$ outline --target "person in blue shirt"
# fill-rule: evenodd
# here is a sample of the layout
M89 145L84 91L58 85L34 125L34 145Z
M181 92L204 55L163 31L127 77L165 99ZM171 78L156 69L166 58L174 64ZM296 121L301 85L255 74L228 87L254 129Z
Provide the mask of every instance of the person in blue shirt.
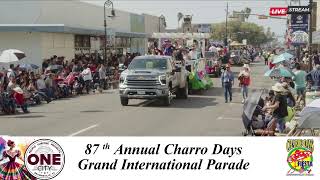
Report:
M228 93L229 95L229 99L231 103L232 101L232 86L234 83L234 76L233 72L232 72L229 64L226 65L226 70L222 73L221 78L222 86L224 89L225 103L228 103Z

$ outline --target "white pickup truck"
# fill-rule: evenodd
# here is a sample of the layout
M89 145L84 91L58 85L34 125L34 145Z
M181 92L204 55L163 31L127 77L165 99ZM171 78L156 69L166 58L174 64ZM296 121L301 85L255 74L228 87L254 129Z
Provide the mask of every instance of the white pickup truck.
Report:
M161 99L165 105L169 106L174 94L178 98L188 98L188 79L187 72L184 66L177 63L171 57L167 56L158 56L148 55L146 56L139 56L133 59L129 66L126 70L121 73L120 80L119 90L121 103L124 106L128 105L130 99Z

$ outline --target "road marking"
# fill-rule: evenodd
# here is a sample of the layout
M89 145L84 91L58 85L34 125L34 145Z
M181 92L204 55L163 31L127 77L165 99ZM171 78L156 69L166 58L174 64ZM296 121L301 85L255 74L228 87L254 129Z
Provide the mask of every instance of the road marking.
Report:
M221 116L216 119L218 120L241 120L241 118L238 118L226 117Z
M74 133L69 135L70 136L75 136L87 131L94 128L98 126L98 124L94 124L96 125L93 125L84 129L78 131Z

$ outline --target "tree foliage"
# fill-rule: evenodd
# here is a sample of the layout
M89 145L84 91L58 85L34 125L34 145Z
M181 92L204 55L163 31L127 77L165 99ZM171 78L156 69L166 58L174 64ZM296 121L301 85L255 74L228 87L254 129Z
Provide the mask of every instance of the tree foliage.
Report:
M242 42L243 39L247 39L248 44L256 45L260 45L269 42L273 40L274 33L271 33L271 30L269 29L265 32L263 27L261 26L256 25L258 24L247 22L231 21L229 22L228 23L228 39L230 39L234 41ZM225 30L226 32L225 26L225 22L221 23L213 24L213 31L212 38L218 40L224 40L225 38Z

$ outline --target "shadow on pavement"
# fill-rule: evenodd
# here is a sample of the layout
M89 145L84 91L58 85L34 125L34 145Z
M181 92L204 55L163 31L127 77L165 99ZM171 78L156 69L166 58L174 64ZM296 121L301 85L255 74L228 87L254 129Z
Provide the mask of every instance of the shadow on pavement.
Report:
M173 99L171 106L168 107L163 105L163 103L159 100L153 102L145 105L145 106L142 107L148 107L167 108L202 108L210 106L215 106L219 103L217 101L216 103L216 98L207 97L203 97L189 96L188 99L185 100L181 99Z

